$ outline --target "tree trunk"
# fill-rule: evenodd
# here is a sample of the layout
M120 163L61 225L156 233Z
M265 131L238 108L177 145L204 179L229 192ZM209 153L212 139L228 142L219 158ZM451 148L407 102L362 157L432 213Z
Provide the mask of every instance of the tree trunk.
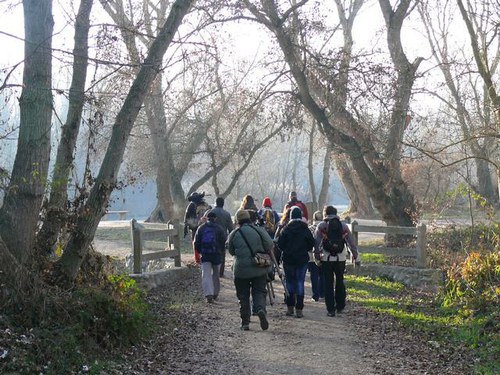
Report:
M323 160L323 165L322 180L321 187L318 199L318 210L322 211L323 207L328 204L329 196L331 163L331 153L332 155L331 146L327 143L325 154Z
M343 184L343 185L346 190L351 202L348 211L351 214L355 214L360 217L366 218L370 218L374 216L373 206L371 204L370 198L363 187L361 182L344 156L339 155L334 158L338 175Z
M310 189L311 195L312 209L311 216L318 208L318 203L316 195L316 188L314 180L314 165L313 161L314 151L314 145L315 127L314 122L310 130L309 139L308 162L308 172Z
M46 213L42 227L37 236L37 253L46 254L50 252L57 240L59 234L67 216L67 189L69 174L73 164L74 156L74 150L79 131L84 101L84 94L88 62L88 37L90 25L90 15L94 0L82 0L80 5L75 24L73 74L69 94L69 107L66 121L62 128L61 138L58 148L52 179L50 197L46 209Z
M476 159L476 170L478 181L477 191L480 195L486 199L489 204L494 205L497 203L497 194L492 176L490 169L490 164L484 159Z
M110 142L94 185L77 221L75 230L72 234L60 260L57 262L56 277L70 283L75 279L102 216L105 212L111 193L115 186L119 169L122 161L127 141L131 130L147 94L155 78L162 66L162 60L183 18L187 13L193 0L177 0L172 6L170 13L164 25L150 47L146 58L132 85L121 109L118 114L113 127Z
M44 194L49 164L52 108L52 37L53 31L52 0L23 0L25 31L25 55L23 77L23 89L19 100L20 106L20 124L17 151L10 182L0 214L0 235L4 240L7 247L22 264L31 259L35 243L35 238L39 214Z

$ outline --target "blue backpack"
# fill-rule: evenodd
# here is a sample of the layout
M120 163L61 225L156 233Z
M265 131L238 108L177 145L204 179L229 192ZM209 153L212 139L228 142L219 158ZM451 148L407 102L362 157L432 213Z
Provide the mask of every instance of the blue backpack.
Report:
M216 238L216 229L215 224L207 223L203 228L201 235L201 245L200 252L203 254L217 253Z

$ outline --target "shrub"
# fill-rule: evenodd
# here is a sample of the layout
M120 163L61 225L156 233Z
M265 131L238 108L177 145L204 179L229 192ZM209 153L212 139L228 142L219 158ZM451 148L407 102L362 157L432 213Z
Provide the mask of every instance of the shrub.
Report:
M483 253L475 252L470 253L462 263L454 265L448 270L445 291L444 305L459 305L469 310L473 310L477 312L485 312L492 308L498 307L500 292L500 254L498 251L490 253L484 252Z

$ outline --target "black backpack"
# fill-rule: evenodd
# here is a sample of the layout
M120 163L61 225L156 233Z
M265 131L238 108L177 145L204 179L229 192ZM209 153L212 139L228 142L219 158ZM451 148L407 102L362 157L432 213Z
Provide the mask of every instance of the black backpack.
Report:
M323 234L322 245L324 250L328 252L332 255L336 255L343 252L345 244L342 233L342 224L338 218L334 218L329 220L326 232L321 233Z
M201 235L201 243L199 251L203 254L215 253L217 252L216 239L216 229L215 225L218 224L207 223L203 228Z

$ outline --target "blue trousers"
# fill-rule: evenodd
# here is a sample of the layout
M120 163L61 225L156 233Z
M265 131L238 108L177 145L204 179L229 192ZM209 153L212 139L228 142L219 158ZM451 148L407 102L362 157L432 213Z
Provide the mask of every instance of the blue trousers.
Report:
M317 301L320 298L324 298L324 280L323 275L321 271L321 267L317 266L315 262L308 262L308 269L310 274L310 278L312 290L312 298Z
M287 306L295 306L296 309L302 310L304 306L304 298L305 290L304 286L307 269L307 263L300 265L292 265L283 263L286 285L289 295L286 299Z

